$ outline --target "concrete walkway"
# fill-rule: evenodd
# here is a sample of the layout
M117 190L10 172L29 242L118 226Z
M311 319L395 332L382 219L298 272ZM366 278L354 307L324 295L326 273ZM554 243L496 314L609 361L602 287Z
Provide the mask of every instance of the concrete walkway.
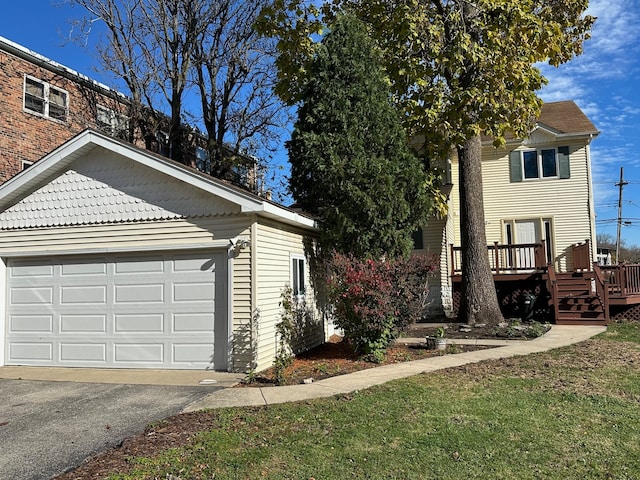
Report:
M481 340L453 340L459 344L481 344L497 345L496 348L475 351L452 355L447 355L383 366L334 377L307 384L277 387L255 388L229 388L219 390L187 406L183 411L187 412L205 409L239 406L257 406L298 401L344 394L378 385L395 379L404 378L426 372L493 359L500 359L546 351L584 341L606 330L606 327L594 326L552 326L551 330L541 337L529 341ZM403 339L408 343L419 343L423 339Z

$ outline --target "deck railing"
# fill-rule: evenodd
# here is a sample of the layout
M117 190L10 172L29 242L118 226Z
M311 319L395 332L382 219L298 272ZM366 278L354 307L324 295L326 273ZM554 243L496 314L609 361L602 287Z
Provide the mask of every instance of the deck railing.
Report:
M597 262L594 262L592 270L594 274L594 281L597 295L601 303L602 307L605 317L605 322L608 323L610 319L609 298L609 290L607 287L606 278L603 271L600 267Z
M600 266L604 279L608 287L608 293L615 295L636 295L640 294L640 264L617 264L619 265Z
M580 243L572 245L573 257L573 265L575 271L587 271L591 270L592 263L589 240L587 239L584 243Z
M544 241L540 243L520 244L503 245L496 242L492 245L487 245L487 251L492 272L495 274L504 273L511 273L528 272L546 269L547 264L546 257L546 253ZM459 275L462 271L462 248L452 244L450 245L451 265L451 271L452 275Z

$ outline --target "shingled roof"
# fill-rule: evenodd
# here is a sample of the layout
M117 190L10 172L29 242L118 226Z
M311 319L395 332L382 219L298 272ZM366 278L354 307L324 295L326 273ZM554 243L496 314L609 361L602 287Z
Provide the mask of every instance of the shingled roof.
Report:
M600 133L594 125L577 105L573 100L563 101L544 103L542 106L540 115L536 122L539 127L546 128L559 135L592 135L596 136ZM482 134L482 140L485 144L493 142L493 138ZM513 141L515 137L508 131L505 135L506 141Z
M565 134L598 134L599 132L593 124L573 101L557 101L543 104L537 123L542 126L546 126Z

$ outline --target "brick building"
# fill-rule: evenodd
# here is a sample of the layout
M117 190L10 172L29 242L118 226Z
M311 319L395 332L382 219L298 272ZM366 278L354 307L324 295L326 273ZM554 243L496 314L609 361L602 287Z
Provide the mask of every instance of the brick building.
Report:
M3 105L0 127L0 183L5 181L36 161L55 148L87 128L94 128L119 137L128 127L125 114L115 112L125 112L128 106L127 97L91 79L4 38L0 37L0 95Z
M139 129L130 128L127 113L130 107L129 99L123 94L5 38L0 37L0 96L3 106L0 122L0 184L4 182L29 166L57 147L86 129L93 128L164 155L168 152L168 135L161 125L155 125L145 122L146 136L144 141ZM239 163L226 180L259 194L261 184L257 175L257 159L229 151ZM204 148L197 146L206 144L204 137L192 130L189 139L190 149L185 158L185 163L207 173L211 163Z

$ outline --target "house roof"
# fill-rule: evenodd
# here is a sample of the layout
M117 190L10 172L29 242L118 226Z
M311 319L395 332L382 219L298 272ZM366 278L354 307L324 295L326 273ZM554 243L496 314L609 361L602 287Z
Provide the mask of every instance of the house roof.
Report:
M537 121L538 124L546 126L563 134L589 134L598 135L599 131L574 101L557 101L543 104L540 115Z
M544 129L558 138L575 137L595 137L600 133L594 125L573 100L562 101L543 103L536 125L533 130L540 129ZM492 144L493 138L483 134L482 138L483 144ZM505 136L508 142L521 141L513 136L509 131Z
M222 180L212 177L197 170L94 130L88 128L47 155L26 170L13 177L0 186L0 211L4 211L50 181L66 172L74 161L83 157L96 148L103 148L123 156L142 165L237 205L241 213L258 215L303 228L314 228L316 224L313 218L268 200L234 186Z

